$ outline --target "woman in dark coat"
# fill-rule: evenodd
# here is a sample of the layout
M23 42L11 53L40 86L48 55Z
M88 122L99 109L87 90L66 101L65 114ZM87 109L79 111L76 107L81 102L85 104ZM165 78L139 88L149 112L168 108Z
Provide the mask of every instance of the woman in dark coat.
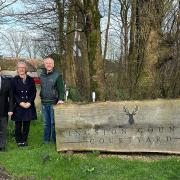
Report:
M34 101L36 96L36 87L33 78L27 75L27 67L25 62L19 62L17 65L17 71L18 75L13 78L12 82L12 86L15 102L15 107L13 113L12 120L16 121L15 122L15 135L16 141L18 146L27 146L27 140L29 132L30 124L31 120L33 120L37 119L35 105Z

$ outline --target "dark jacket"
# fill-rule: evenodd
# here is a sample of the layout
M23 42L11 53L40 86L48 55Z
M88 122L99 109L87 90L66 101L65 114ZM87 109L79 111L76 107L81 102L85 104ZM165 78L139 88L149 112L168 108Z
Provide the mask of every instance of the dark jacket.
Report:
M8 112L13 112L13 96L12 89L10 84L10 80L6 79L2 77L1 78L2 82L1 80L0 98L0 117L6 117L8 116Z
M41 85L41 89L40 94L41 100L43 104L56 104L58 100L64 100L64 84L62 76L59 72L54 69L53 70L53 71L47 74L47 72L44 68L40 75Z
M36 87L33 78L29 76L28 75L24 84L22 80L20 77L21 76L15 76L12 80L12 86L14 98L15 103L15 107L13 113L12 120L17 121L28 121L32 120L37 119L36 111L34 102L36 95ZM22 102L29 102L31 105L28 109L21 107L20 104Z

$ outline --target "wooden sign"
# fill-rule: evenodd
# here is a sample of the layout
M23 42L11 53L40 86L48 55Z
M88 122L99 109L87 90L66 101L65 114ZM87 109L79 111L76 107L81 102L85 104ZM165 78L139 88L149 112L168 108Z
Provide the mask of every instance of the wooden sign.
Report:
M67 104L55 106L55 118L57 142L57 151L65 151L69 150L76 151L86 151L93 150L117 152L154 152L175 153L180 154L180 99L175 100L161 100L133 101L111 102L105 102L77 105L79 104Z

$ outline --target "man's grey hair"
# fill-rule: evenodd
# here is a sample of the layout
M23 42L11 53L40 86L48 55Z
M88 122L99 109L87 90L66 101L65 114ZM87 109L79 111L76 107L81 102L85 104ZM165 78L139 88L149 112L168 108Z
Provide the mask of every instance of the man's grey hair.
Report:
M44 62L48 60L52 60L50 61L54 62L54 59L50 57L48 57L43 60Z
M27 64L23 61L20 61L17 63L17 67L22 64L25 65L26 69L27 68Z

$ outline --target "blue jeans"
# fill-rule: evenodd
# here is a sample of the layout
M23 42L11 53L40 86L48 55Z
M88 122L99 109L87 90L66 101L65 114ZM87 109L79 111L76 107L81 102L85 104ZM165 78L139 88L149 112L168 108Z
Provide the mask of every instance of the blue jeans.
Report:
M55 143L56 143L56 138L55 127L54 112L53 105L49 104L42 104L42 116L44 124L44 143L49 143L52 136L52 142Z

